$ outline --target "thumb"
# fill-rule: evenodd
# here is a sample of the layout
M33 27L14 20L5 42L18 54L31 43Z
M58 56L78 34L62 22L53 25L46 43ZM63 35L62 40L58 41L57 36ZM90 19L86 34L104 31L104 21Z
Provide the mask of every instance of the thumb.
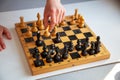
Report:
M4 28L3 32L7 38L8 39L12 39L11 35L8 29L6 28Z

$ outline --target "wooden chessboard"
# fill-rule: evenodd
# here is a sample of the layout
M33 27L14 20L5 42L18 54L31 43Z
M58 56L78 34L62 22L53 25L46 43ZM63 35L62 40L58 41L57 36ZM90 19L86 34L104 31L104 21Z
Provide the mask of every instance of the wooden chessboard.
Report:
M62 69L79 65L84 64L101 60L106 59L108 59L110 57L110 53L109 52L101 42L100 52L94 55L90 55L84 56L81 55L81 51L77 51L74 47L74 49L71 53L69 50L69 55L67 59L63 59L61 62L57 62L53 61L51 63L47 63L46 60L41 57L41 54L39 59L43 61L43 65L39 66L40 67L35 67L34 60L35 62L35 58L32 57L32 55L34 52L34 48L36 47L39 51L40 55L43 51L43 46L36 46L35 41L37 40L36 35L37 33L34 32L32 37L30 37L26 36L27 28L28 27L20 27L19 24L21 23L16 23L15 26L16 26L15 28L18 34L18 36L22 45L23 49L24 49L24 53L28 62L30 69L32 73L32 75L36 75L53 71ZM70 23L71 19L71 16L66 16L65 19L66 25L59 27L58 26L57 32L61 33L60 34L61 42L57 43L54 40L56 36L51 36L47 38L43 36L44 30L40 30L41 36L40 38L49 49L49 47L52 44L54 44L60 48L58 49L63 49L64 47L64 45L69 44L70 41L72 41L74 46L76 46L78 38L79 40L80 38L83 43L86 39L87 36L89 38L89 42L94 41L96 41L96 36L93 31L89 28L87 24L82 28L79 28L77 22L75 25L71 25ZM33 22L36 22L34 21L28 21L30 22L25 22L26 25L32 27ZM87 48L88 49L91 47ZM21 54L23 54L22 52Z

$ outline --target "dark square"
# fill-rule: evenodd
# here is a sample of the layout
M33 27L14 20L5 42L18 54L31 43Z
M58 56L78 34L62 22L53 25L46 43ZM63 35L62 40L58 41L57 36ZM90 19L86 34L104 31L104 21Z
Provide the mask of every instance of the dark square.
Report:
M43 34L42 36L43 40L46 39L51 39L51 37L45 37Z
M67 27L63 27L63 29L64 31L71 30L69 26L65 26Z
M37 32L32 32L32 36L37 36Z
M33 23L29 23L26 25L32 27L33 25Z
M71 25L69 20L67 23L69 25Z
M81 29L86 27L86 25L84 25ZM79 25L76 26L79 28Z
M89 32L85 33L82 33L86 36L84 37L92 37L93 35Z
M29 38L25 38L25 42L33 42L35 40L31 37Z
M43 61L44 60L35 60L34 63L35 67L45 66L43 65L45 65ZM40 61L41 64L39 64Z
M72 36L68 36L70 40L76 40L78 38L74 35L70 35Z
M81 33L80 29L77 29L72 31L76 34L77 34Z
M64 32L59 32L60 36L66 36L66 33Z
M35 43L37 47L40 47L45 45L44 41L40 40L41 41L36 40ZM41 42L41 44L37 43L40 42Z
M51 49L51 45L47 45L47 48L50 49Z
M81 39L81 43L85 43L86 42L86 38L82 38L84 39Z
M26 33L27 32L27 28L23 28L25 29L21 29L22 34L23 33Z
M62 44L67 45L69 46L70 44L70 40L69 42L65 42Z
M62 40L59 42L56 41L56 38L52 39L55 44L57 43L61 43L62 41Z
M70 55L72 58L73 59L80 58L80 54L79 56L78 52L73 52L75 53L70 53Z
M53 57L54 63L62 62L63 61L62 57L60 61L56 61Z
M34 48L30 48L29 50L30 54L34 54L35 52Z

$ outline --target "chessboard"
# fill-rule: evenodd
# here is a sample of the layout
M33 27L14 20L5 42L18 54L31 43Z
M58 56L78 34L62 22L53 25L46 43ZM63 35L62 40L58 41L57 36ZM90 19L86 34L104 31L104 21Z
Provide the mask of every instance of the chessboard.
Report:
M110 57L110 53L109 52L105 47L100 40L100 36L96 36L95 34L85 22L85 19L79 14L75 11L75 13L74 15L66 16L64 20L58 25L55 28L52 32L49 32L49 31L48 27L45 31L43 24L43 22L40 18L40 14L39 13L37 14L38 20L25 22L23 17L20 17L20 22L15 24L15 28L21 43L24 50L24 53L28 62L32 75L36 75L49 72L66 68L84 64L101 60L107 59Z

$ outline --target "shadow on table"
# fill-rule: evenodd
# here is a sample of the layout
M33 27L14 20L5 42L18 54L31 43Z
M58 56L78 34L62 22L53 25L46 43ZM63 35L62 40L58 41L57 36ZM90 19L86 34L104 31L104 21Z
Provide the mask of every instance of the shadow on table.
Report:
M120 71L118 72L117 72L115 76L115 80L120 80Z

